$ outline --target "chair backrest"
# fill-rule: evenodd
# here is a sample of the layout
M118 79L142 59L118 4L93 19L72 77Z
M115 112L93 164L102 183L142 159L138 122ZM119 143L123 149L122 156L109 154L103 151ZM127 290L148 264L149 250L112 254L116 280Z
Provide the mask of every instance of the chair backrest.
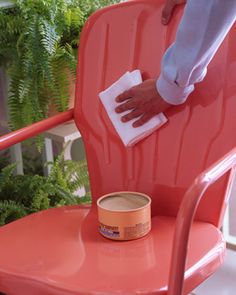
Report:
M98 11L90 17L82 33L79 50L79 62L77 76L75 111L75 121L83 137L88 163L92 192L94 201L102 195L113 191L128 190L144 192L153 198L152 213L175 216L185 192L198 174L236 145L236 27L234 26L222 45L214 59L209 66L207 76L203 82L198 84L195 91L184 105L172 108L166 114L169 120L167 124L147 138L132 148L125 148L116 133L98 97L99 92L109 86L128 70L140 69L144 79L151 77L157 77L160 71L161 59L166 49L174 40L177 27L183 11L179 9L170 25L164 27L160 22L164 0L133 0L109 7ZM232 173L225 176L208 190L199 207L196 218L219 226L221 221L232 178Z

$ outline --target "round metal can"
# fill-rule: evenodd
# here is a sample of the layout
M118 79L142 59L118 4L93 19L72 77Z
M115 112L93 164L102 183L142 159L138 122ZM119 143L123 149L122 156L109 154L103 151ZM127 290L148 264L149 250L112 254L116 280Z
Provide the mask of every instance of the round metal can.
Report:
M103 196L97 200L98 212L99 227L99 231L104 237L115 240L131 240L140 238L146 235L151 229L151 198L147 195L139 192L125 191L120 191L107 194Z

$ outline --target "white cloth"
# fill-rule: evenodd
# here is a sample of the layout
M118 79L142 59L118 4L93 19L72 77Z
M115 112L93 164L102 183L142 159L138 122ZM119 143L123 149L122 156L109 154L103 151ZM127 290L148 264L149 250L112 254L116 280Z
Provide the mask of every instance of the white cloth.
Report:
M142 81L140 70L136 70L132 72L127 72L113 84L105 90L99 93L99 96L104 107L114 127L121 139L125 146L131 146L135 144L141 140L149 135L163 125L167 120L163 113L158 114L143 125L139 127L134 128L131 124L139 118L123 123L120 118L131 111L127 111L119 114L115 112L115 108L119 105L115 100L117 96L130 88L141 83Z
M236 0L188 0L185 9L184 14L176 34L176 40L167 50L162 61L162 67L160 76L157 81L156 85L159 93L166 102L175 105L185 102L188 96L194 89L194 84L203 80L206 74L208 65L230 29L236 20Z

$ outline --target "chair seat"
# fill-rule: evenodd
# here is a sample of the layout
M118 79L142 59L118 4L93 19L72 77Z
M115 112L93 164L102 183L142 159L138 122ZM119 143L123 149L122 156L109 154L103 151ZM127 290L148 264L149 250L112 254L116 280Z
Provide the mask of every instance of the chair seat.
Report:
M175 218L162 216L152 217L152 230L147 236L137 240L120 242L108 240L98 233L97 215L95 208L71 206L47 210L26 217L0 228L1 241L0 246L0 291L13 295L33 295L98 294L167 294L167 280L169 271L171 248L175 222ZM200 222L194 222L192 227L189 246L192 250L187 259L187 269L185 275L185 294L189 292L203 280L215 271L222 262L225 251L225 245L220 231L211 224Z

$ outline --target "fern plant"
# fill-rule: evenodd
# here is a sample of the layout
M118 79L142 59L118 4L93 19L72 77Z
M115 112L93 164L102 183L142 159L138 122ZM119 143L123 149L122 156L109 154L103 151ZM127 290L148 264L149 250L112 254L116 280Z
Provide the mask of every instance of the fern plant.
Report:
M75 78L77 47L81 30L86 19L93 11L105 5L112 3L119 2L118 0L29 0L13 0L14 6L0 11L0 65L6 67L10 78L9 95L9 103L10 124L13 130L40 120L46 117L48 113L49 105L53 102L59 112L68 109L69 91L69 82Z
M0 226L22 217L23 217L27 214L25 208L21 205L13 201L9 201L5 200L4 201L0 201Z
M64 160L64 154L62 152L51 165L51 171L48 177L37 175L12 175L17 164L11 164L2 169L0 173L0 225L10 222L18 218L20 218L28 214L54 207L57 207L65 205L87 204L91 203L91 196L89 190L89 181L86 161L76 162L69 160ZM85 186L86 188L85 195L81 197L77 195L77 190Z

